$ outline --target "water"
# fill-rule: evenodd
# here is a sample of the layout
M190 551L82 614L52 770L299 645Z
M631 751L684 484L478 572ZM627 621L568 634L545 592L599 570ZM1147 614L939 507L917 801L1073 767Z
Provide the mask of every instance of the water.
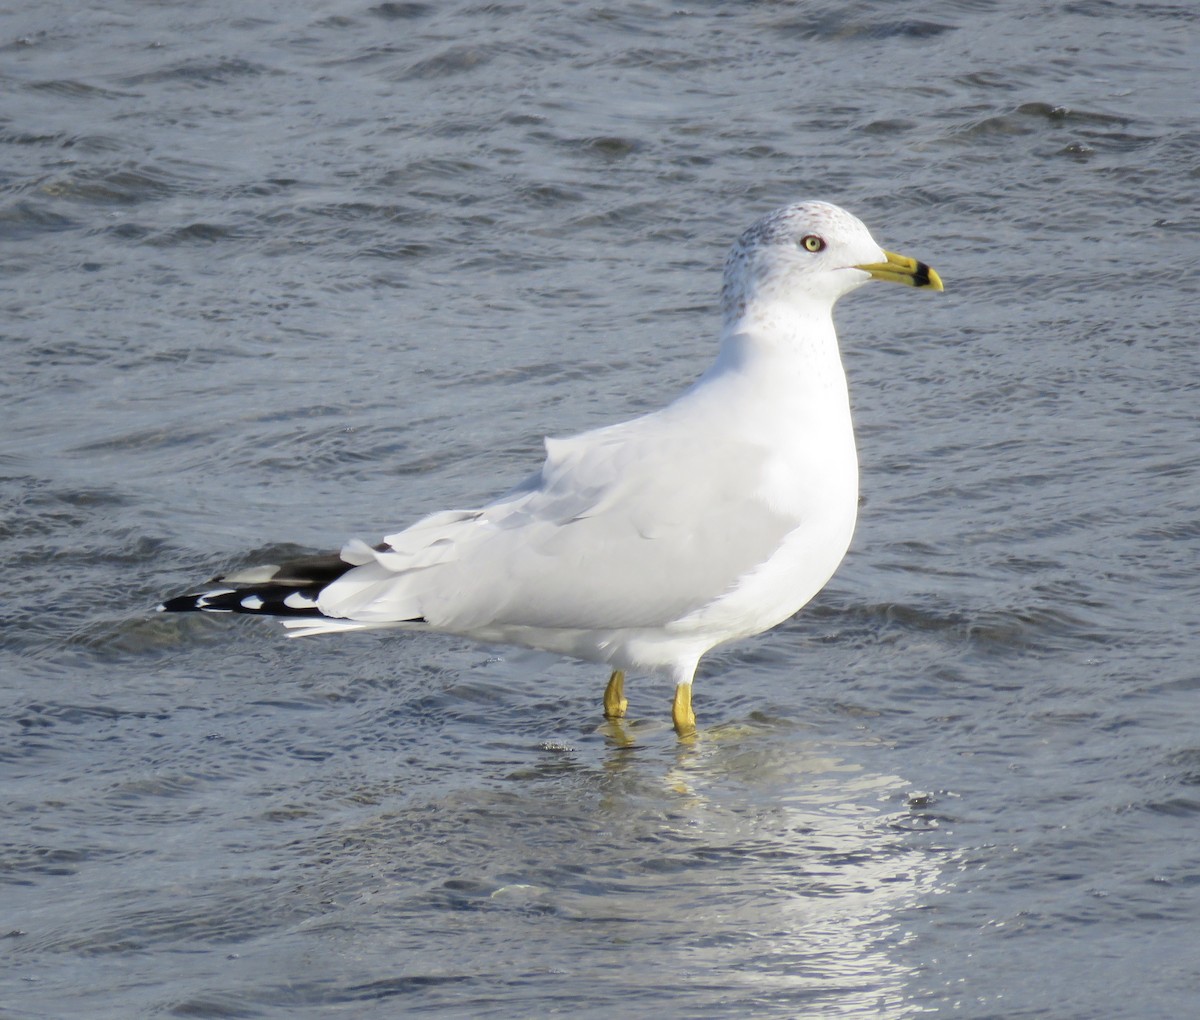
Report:
M3 318L2 852L0 1015L7 1017L529 1016L1178 1018L1197 1001L1200 559L1195 78L1198 15L1188 3L692 4L110 3L10 5L0 12ZM853 551L825 594L777 631L706 658L696 685L701 739L681 747L669 728L667 686L631 677L631 724L601 726L597 668L425 635L288 642L262 621L162 618L149 607L216 570L292 547L321 550L500 492L538 462L541 441L657 407L697 375L712 354L720 260L734 235L764 211L799 197L826 197L859 213L885 246L929 260L947 280L944 296L873 287L838 308L861 446L864 504Z

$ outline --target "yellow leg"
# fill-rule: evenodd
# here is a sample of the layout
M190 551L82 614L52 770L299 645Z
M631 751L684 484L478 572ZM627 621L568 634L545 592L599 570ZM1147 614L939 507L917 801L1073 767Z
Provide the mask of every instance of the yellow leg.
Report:
M672 711L672 716L675 730L680 737L692 736L696 733L695 717L692 707L692 683L681 683L676 686Z
M628 702L624 695L623 689L624 673L620 670L613 670L604 695L604 712L606 719L623 718L626 714Z

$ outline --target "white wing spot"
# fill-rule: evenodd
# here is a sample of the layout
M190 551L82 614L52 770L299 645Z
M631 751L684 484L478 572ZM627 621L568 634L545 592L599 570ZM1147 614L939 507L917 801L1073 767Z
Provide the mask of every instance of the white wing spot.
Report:
M209 608L209 603L211 599L224 595L233 593L235 589L220 589L207 592L197 598L196 604L196 608L203 610Z

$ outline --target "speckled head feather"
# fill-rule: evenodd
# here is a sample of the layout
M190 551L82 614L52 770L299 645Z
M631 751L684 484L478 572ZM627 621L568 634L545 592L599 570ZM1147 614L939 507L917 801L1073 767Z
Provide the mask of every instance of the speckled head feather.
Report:
M884 254L860 219L833 204L817 201L805 201L782 207L758 220L738 238L725 261L721 306L726 327L740 319L751 300L765 298L773 300L811 296L832 303L843 294L868 281L869 277L862 273L833 274L829 272L881 260ZM821 245L815 252L803 246L806 238L816 238Z

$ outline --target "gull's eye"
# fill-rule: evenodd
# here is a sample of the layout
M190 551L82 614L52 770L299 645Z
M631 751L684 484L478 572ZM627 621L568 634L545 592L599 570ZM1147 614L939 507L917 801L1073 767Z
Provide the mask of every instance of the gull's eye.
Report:
M803 237L800 241L800 245L809 252L815 253L823 250L826 246L825 240L816 235L809 234Z

